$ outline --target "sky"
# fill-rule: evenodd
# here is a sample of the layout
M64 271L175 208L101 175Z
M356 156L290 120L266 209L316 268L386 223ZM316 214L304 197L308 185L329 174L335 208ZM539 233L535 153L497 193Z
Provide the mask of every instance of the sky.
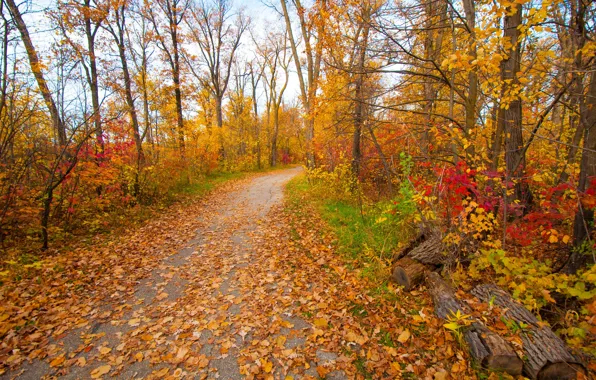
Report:
M28 27L33 42L40 55L47 58L49 49L58 36L52 31L47 13L48 9L55 9L57 0L31 0L25 12L25 3L21 7L24 19ZM259 39L263 38L268 32L285 29L285 23L282 17L272 6L279 8L279 0L232 0L233 6L238 10L244 11L251 19L251 28L254 35ZM290 79L284 97L284 103L292 103L300 96L299 83L294 64L292 61ZM255 54L255 47L250 33L246 32L243 38L242 44L239 50L239 56L250 60ZM261 110L263 109L264 97L260 91L259 101Z

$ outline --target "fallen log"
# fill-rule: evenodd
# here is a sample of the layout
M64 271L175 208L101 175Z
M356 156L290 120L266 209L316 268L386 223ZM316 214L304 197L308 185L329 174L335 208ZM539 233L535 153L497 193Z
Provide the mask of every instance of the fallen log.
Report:
M565 343L548 327L540 324L534 315L522 305L514 300L509 293L492 284L484 284L476 287L472 290L472 294L484 302L491 303L504 309L504 316L513 321L524 324L520 334L522 340L525 359L523 367L524 374L532 379L546 380L565 379L576 379L579 373L586 375L586 369L581 359L572 353Z
M491 370L505 372L514 376L520 375L522 371L523 362L517 355L510 344L497 334L488 329L481 321L474 319L469 326L463 327L463 336L469 348L471 356L482 366ZM436 315L445 320L449 320L450 316L458 312L462 314L467 314L467 310L459 303L452 288L444 281L438 273L430 271L427 275L427 287L431 294L434 303Z
M427 230L422 232L414 239L399 253L398 258L393 265L391 279L401 285L408 291L412 289L423 281L425 272L436 270L440 265L452 262L452 255L445 254L441 236L439 232L435 230Z
M442 241L442 236L438 233L432 233L427 237L408 253L407 257L427 265L442 265L452 261L452 256L445 253L445 247Z
M432 268L410 258L406 256L400 259L394 264L391 277L394 281L403 286L406 291L408 291L423 281L425 272L432 269Z

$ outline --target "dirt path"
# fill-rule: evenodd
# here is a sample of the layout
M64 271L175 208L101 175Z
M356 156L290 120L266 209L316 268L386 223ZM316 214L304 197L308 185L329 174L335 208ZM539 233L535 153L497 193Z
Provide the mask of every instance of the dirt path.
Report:
M267 224L266 214L283 199L283 183L300 172L300 167L256 178L244 189L230 193L217 210L210 210L213 214L205 216L207 226L179 252L169 257L139 285L131 301L132 308L118 320L94 324L89 331L77 330L68 334L56 344L64 346L65 357L78 359L75 365L63 377L73 379L97 376L106 371L109 375L125 378L164 377L168 376L230 379L243 378L238 361L241 351L246 351L253 343L254 326L274 322L251 307L252 297L267 297L279 288L272 280L270 268L255 267L255 258L263 233L258 226ZM283 305L279 305L278 328L269 344L294 348L304 343L301 331L309 326L304 320L283 309ZM18 378L37 379L56 372L44 361L35 361L25 367ZM282 376L283 368L267 368L271 363L262 357L261 362L266 372ZM246 284L255 279L264 279L265 287L246 288ZM336 355L321 352L319 356L331 361ZM92 349L79 349L92 341ZM135 363L125 363L125 358L133 358ZM187 364L195 369L186 369L179 364Z
M284 183L302 170L297 168L256 177L245 186L215 199L204 208L199 232L182 249L153 264L155 268L135 286L126 300L110 304L105 303L93 312L97 321L52 339L50 346L56 354L44 360L34 359L0 377L5 378L37 379L45 377L82 378L156 378L239 379L243 378L290 379L304 378L349 379L358 377L393 378L402 371L432 378L435 373L444 371L439 359L453 357L455 353L437 354L435 345L429 348L411 347L410 330L396 324L414 323L439 336L433 344L445 344L445 337L437 332L440 324L425 326L424 313L409 315L402 309L403 321L395 322L395 301L378 304L365 294L362 280L344 267L327 246L321 245L315 232L300 226L301 237L296 236L281 208ZM408 336L398 344L395 337L402 339L406 331ZM301 244L310 245L306 251Z

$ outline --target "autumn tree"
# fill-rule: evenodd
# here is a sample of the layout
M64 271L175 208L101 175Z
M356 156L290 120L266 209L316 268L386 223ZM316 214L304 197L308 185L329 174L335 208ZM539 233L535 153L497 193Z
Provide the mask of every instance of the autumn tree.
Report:
M134 140L137 153L137 171L134 182L134 192L136 196L140 192L139 185L138 172L144 159L144 155L142 143L142 138L132 87L132 77L129 68L129 60L127 52L127 48L130 44L128 40L127 17L129 12L126 1L112 3L113 9L111 10L112 18L106 24L106 28L113 38L120 60L122 73L124 96L126 101L127 109L131 121Z
M192 69L193 74L210 90L215 100L215 113L217 126L220 130L223 126L223 116L222 109L223 99L228 88L232 67L242 36L249 24L249 20L241 12L236 14L232 10L230 0L209 0L194 3L190 10L191 17L187 22L193 42L199 47L200 55L199 66L203 66L205 70ZM222 156L225 154L222 141Z
M183 34L181 26L186 18L188 10L191 4L189 0L157 0L153 3L146 2L144 6L144 12L152 24L155 35L155 42L162 52L170 68L173 82L175 100L176 112L177 134L178 144L181 156L184 158L185 154L185 137L183 107L181 84L182 58L181 59Z
M258 48L260 54L264 62L266 69L263 73L263 78L268 99L268 106L271 109L267 111L272 115L273 127L270 138L270 153L269 162L272 167L277 165L278 161L278 140L280 124L280 110L284 97L284 93L287 88L289 80L289 67L291 56L288 45L287 31L283 33L272 33L268 34L264 48Z
M83 0L79 2L74 0L59 3L58 11L55 15L55 20L59 26L63 37L65 41L71 48L74 55L77 56L84 70L91 97L92 111L92 115L91 119L93 123L97 142L100 153L104 151L104 142L100 104L99 74L97 48L96 49L98 35L109 11L104 4L90 0ZM80 43L77 37L84 34L84 44Z
M15 25L18 30L26 50L31 69L43 98L46 106L49 110L53 126L61 146L65 146L67 142L66 131L65 125L60 117L56 104L42 70L43 65L33 44L27 27L23 20L20 10L14 0L6 0L2 3L7 5Z
M256 144L255 148L256 152L257 169L261 169L261 141L260 137L261 133L261 122L259 118L259 109L257 92L262 78L263 78L263 66L257 63L256 58L248 62L248 74L250 78L251 97L253 109L253 127Z
M326 1L319 2L309 10L303 6L300 0L293 0L299 20L300 40L295 37L291 20L289 8L286 0L280 0L282 12L284 18L299 82L302 102L306 116L306 129L305 134L306 148L306 159L307 167L311 168L315 167L315 158L313 146L315 118L316 97L321 69L323 42L321 37L325 28L325 19L322 14L326 7ZM298 52L298 46L299 40L304 44L305 66Z

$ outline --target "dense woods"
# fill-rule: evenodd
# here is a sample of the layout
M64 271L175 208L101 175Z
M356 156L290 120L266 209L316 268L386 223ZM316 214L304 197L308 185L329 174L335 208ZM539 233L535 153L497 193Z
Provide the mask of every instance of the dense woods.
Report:
M405 1L281 0L259 5L274 14L275 24L248 17L248 5L227 0L71 0L52 2L42 13L38 4L2 0L0 67L0 233L3 260L29 253L40 255L80 234L105 230L112 215L143 206L161 204L186 185L200 182L210 173L260 169L290 163L305 164L309 183L322 185L327 193L358 207L361 215L396 240L395 249L378 252L386 266L396 257L399 276L412 287L423 281L426 271L439 270L465 290L489 277L528 309L543 316L566 343L588 355L596 355L596 249L594 242L596 191L596 4L591 0L508 1L438 0ZM432 261L411 256L421 232L433 231Z

